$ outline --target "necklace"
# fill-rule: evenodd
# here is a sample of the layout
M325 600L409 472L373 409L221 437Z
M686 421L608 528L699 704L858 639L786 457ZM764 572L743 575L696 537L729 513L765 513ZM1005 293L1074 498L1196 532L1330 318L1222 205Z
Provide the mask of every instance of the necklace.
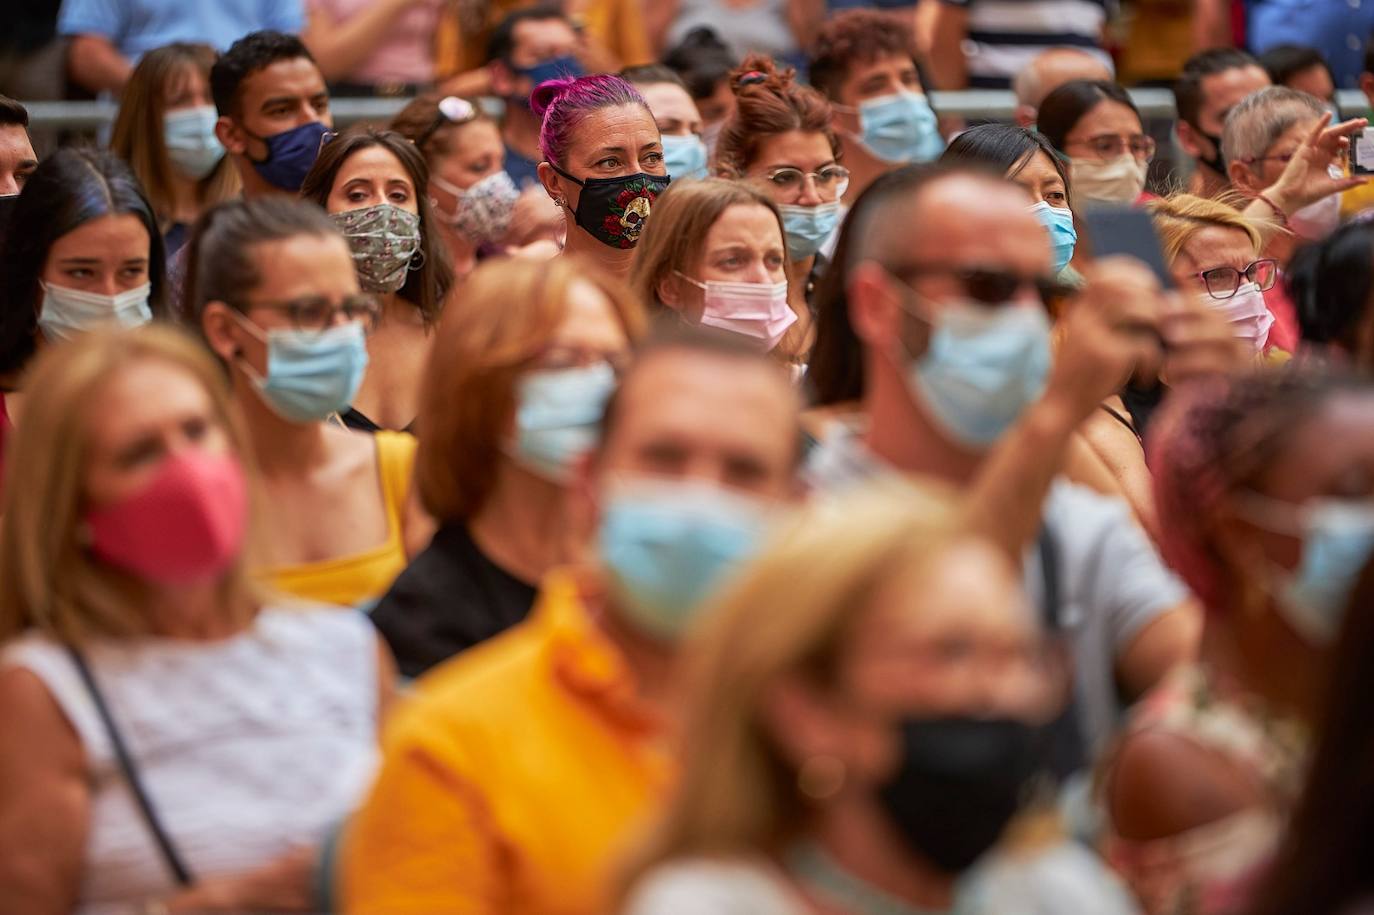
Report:
M954 915L954 910L937 910L911 905L864 881L845 870L814 842L802 842L793 846L784 856L784 863L787 869L803 883L856 915Z

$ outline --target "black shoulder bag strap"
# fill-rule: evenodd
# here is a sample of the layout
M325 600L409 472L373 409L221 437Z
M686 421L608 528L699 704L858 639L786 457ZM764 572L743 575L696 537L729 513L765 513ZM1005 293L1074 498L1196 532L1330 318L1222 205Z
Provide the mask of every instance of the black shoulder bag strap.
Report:
M1049 758L1051 772L1061 780L1082 769L1087 764L1087 754L1079 718L1079 702L1074 678L1069 679L1069 693L1063 712L1046 727L1050 738ZM1043 612L1046 629L1055 644L1066 646L1068 641L1062 612L1063 596L1059 542L1049 525L1044 523L1036 540L1043 587Z
M78 649L69 645L68 650L74 664L94 703L111 742L119 766L135 798L144 819L166 862L180 887L192 886L193 880L189 870L180 856L163 826L149 798L130 754L102 693L88 664Z

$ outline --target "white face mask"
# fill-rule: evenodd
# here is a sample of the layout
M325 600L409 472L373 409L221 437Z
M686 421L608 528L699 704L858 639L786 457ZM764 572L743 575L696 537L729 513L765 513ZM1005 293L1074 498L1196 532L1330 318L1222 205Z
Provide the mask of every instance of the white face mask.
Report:
M147 283L116 295L111 296L42 283L44 294L38 323L48 341L57 342L102 326L134 327L149 323L153 317L148 301L151 285Z
M1332 194L1289 215L1289 225L1298 238L1308 241L1320 241L1330 235L1340 225L1340 194ZM1337 172L1333 177L1340 177Z
M1123 204L1133 204L1144 190L1148 167L1148 163L1138 161L1133 154L1127 153L1107 162L1091 159L1071 158L1072 191L1075 198Z
M1221 313L1231 324L1232 330L1236 337L1246 340L1252 344L1257 356L1263 352L1274 319L1265 302L1262 292L1255 283L1246 282L1241 284L1236 292L1230 299L1218 300L1203 292L1200 298L1204 305Z

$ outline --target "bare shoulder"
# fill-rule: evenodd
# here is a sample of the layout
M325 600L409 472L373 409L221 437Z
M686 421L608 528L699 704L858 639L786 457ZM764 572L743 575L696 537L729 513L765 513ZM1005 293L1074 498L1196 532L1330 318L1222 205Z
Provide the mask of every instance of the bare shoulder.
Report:
M79 737L55 698L36 674L21 666L0 667L0 719L7 725L0 729L0 759L5 771L10 771L11 765L50 765L54 762L65 762L84 768L83 753Z

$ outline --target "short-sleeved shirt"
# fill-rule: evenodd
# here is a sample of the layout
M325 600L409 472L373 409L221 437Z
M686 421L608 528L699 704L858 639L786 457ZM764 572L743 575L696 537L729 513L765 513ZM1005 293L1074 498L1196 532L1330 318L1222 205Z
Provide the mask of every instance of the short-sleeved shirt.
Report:
M428 547L416 557L372 611L372 620L389 644L403 675L416 678L437 664L500 633L526 618L537 595L535 586L514 576L487 557L474 541L466 525L462 522L442 526Z
M510 146L505 146L504 169L518 188L523 190L533 186L539 182L537 169L539 162L528 158Z
M222 50L250 32L267 29L296 34L303 29L303 0L143 0L64 0L57 28L62 35L99 35L108 38L122 55L134 63L148 51L173 42L203 42Z
M1246 39L1252 51L1259 54L1277 45L1296 44L1312 47L1320 52L1332 71L1334 86L1339 89L1357 89L1364 66L1364 47L1374 29L1374 3L1369 0L1246 0Z
M1079 48L1096 56L1111 70L1113 62L1102 48L1102 32L1106 19L1106 0L943 0L946 4L964 8L968 15L966 49L969 88L1005 89L1010 87L1012 77L1026 67L1042 52L1054 47Z
M1052 486L1044 504L1043 523L1052 533L1057 549L1059 605L1057 609L1058 624L1070 634L1075 660L1075 679L1081 730L1090 753L1104 746L1117 727L1122 711L1115 679L1116 659L1148 624L1187 599L1187 590L1167 569L1124 502L1058 479ZM855 430L837 424L808 457L807 478L813 488L822 492L840 491L874 477L896 471L867 449ZM1038 549L1027 556L1023 579L1028 594L1037 607L1043 606L1045 586Z

